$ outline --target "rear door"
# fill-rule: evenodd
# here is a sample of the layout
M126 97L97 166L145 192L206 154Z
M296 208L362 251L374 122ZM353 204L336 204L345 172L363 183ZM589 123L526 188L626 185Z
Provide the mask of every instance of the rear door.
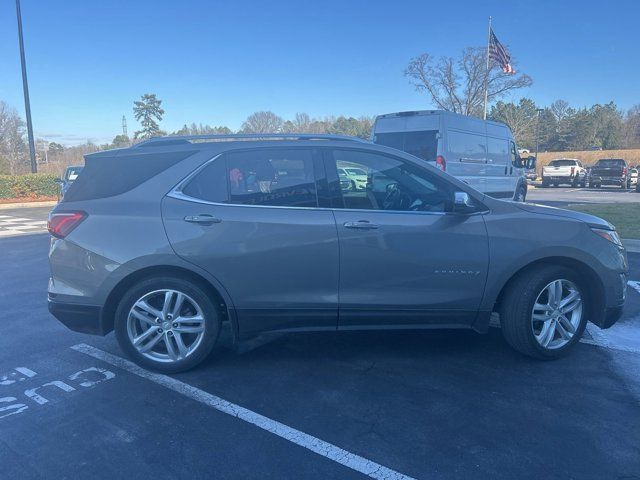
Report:
M228 292L236 308L241 334L251 334L263 331L303 328L335 329L337 321L338 269L338 239L332 210L320 208L318 202L326 183L319 153L312 148L262 148L226 153L216 158L163 199L163 218L169 239L177 255L206 270L218 280Z
M366 150L346 149L333 149L326 160L329 180L337 181L336 167L355 166L368 172L369 180L364 191L342 190L339 207L334 209L340 244L340 305L339 328L385 327L398 328L431 325L455 327L469 325L474 321L483 293L488 265L488 241L482 215L452 215L444 213L447 203L453 196L452 185L433 173L401 158Z

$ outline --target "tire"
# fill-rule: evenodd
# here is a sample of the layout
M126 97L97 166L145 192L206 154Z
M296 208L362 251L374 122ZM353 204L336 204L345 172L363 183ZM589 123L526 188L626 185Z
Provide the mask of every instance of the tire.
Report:
M586 181L584 181L580 183L580 187L582 188L586 188Z
M525 202L526 198L527 190L525 186L521 184L522 185L519 185L514 195L513 200L519 202Z
M528 356L540 359L548 360L558 358L567 354L579 340L583 333L586 326L588 306L585 287L581 278L576 272L566 267L546 265L535 268L516 277L507 288L499 308L501 326L504 338L514 349ZM543 321L536 321L533 317L534 302L541 299L546 286L560 280L566 282L565 286L573 286L580 296L581 301L576 309L579 316L574 318L572 312L567 313L571 318L572 326L574 332L569 340L561 337L560 330L555 329L551 335L554 340L557 334L559 339L552 341L546 349L537 339L534 330L538 327L542 335ZM563 331L569 331L562 327Z
M217 342L221 327L220 315L204 289L191 281L171 276L162 276L145 279L132 286L122 297L116 310L114 326L116 337L121 348L130 359L144 368L165 373L174 373L189 370L203 361L209 354ZM173 298L173 305L177 305L178 294L182 294L181 309L173 319L168 308L167 317L162 317L160 300L166 299L165 291L175 292ZM157 341L151 349L143 354L133 343L132 336L152 330L156 333L147 334L150 343ZM147 310L137 307L142 299L151 307ZM129 317L135 304L138 315ZM154 315L149 312L153 309L159 315L154 319ZM170 345L175 355L171 358ZM146 348L148 344L143 343L141 348ZM141 313L145 321L139 320ZM181 349L179 343L188 350ZM180 322L176 322L176 318L181 318Z
M544 180L543 178L541 185L542 188L548 188L549 186L549 182Z

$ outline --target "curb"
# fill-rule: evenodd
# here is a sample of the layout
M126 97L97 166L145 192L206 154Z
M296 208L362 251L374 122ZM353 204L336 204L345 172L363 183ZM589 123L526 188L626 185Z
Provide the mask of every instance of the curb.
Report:
M634 253L640 253L640 240L636 239L622 239L622 241L627 251L627 252Z
M9 203L0 204L0 210L7 209L19 208L40 207L53 207L59 202L55 201L38 201L36 202Z

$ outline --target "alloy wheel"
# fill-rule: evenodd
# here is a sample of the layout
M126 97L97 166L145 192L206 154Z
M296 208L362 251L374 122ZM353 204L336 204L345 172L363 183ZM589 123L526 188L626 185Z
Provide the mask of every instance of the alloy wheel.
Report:
M185 358L192 354L202 342L205 332L205 320L202 309L191 297L180 291L169 289L163 289L149 292L135 302L129 312L127 320L127 334L132 345L142 355L152 360L167 363L176 362Z
M580 326L583 310L583 301L580 291L574 283L565 279L558 279L551 282L538 294L532 310L531 320L534 336L539 345L546 349L556 349L564 346L571 341Z

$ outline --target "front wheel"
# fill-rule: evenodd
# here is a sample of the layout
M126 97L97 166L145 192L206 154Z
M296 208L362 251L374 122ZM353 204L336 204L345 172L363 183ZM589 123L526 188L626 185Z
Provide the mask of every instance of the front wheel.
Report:
M557 358L567 353L580 339L586 326L585 290L578 275L569 268L549 265L540 267L520 275L508 287L500 306L500 318L503 334L507 342L516 350L526 355L541 359L550 359Z
M526 195L527 191L525 185L520 185L517 189L514 195L514 201L519 202L525 202L526 198Z
M187 370L197 365L210 353L216 342L220 331L220 317L214 305L207 294L199 285L180 278L167 276L146 279L133 286L122 298L116 311L114 328L118 342L123 351L136 363L146 368L166 373L173 373Z

